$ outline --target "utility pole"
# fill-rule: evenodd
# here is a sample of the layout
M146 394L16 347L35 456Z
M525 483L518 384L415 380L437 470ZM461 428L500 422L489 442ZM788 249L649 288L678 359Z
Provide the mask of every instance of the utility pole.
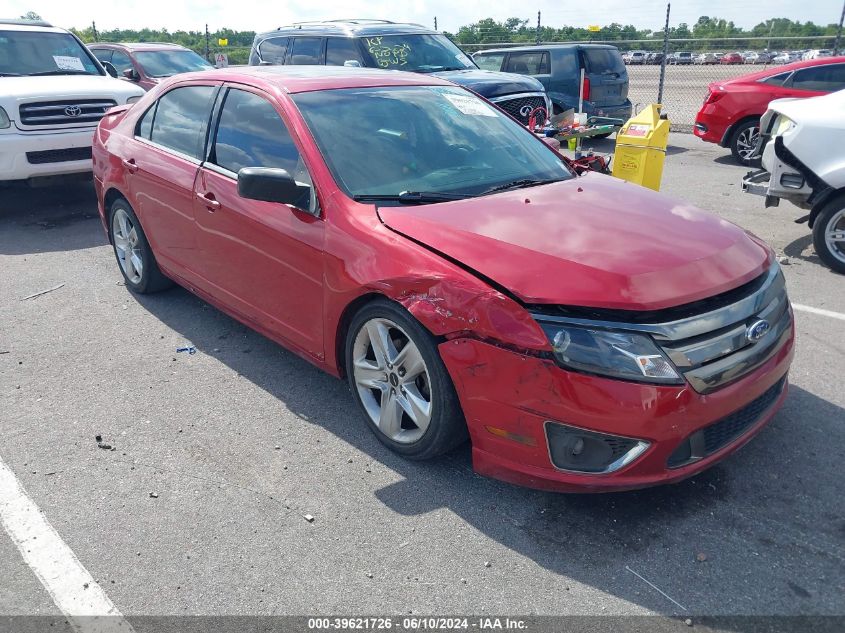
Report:
M435 15L434 20L434 30L437 31L438 29L437 17Z
M207 61L210 61L210 37L207 23L205 26L205 57Z
M93 39L93 41L96 42L98 41L98 34L96 29L96 25L94 21L92 21L92 26L91 24Z
M659 85L657 102L662 105L665 76L665 71L667 62L668 52L669 21L671 4L667 3L666 19L665 24L664 31L663 54L663 58L661 62L661 67L659 79Z
M842 12L840 18L837 34L834 45L833 55L836 56L839 54L839 50L840 42L842 34L843 27L843 23L845 20L845 2L844 0Z
M539 45L541 41L541 13L542 12L538 11L537 16L536 39L536 44Z

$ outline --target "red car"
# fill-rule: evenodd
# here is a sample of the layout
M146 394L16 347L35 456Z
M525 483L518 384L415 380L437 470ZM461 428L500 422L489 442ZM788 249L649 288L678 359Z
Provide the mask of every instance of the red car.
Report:
M787 372L793 355L793 319L781 272L769 247L729 222L637 186L596 173L578 177L563 158L512 118L468 90L429 75L340 67L250 67L184 75L155 87L133 107L117 107L100 122L94 144L94 173L101 217L129 290L141 294L163 289L173 281L335 376L346 378L365 421L383 444L411 459L433 458L470 438L477 472L528 486L563 491L622 490L681 480L712 465L745 443L770 420L786 395Z
M759 137L759 120L772 100L785 97L800 98L817 96L845 88L845 57L832 57L799 62L783 66L774 67L725 81L710 84L708 95L696 118L694 129L694 134L704 140L730 149L736 161L743 165L750 165L753 152Z
M214 68L214 66L192 50L175 44L161 43L94 43L87 46L111 74L136 84L148 91L162 80L176 74Z
M727 53L720 58L719 63L725 65L740 64L744 64L744 59L742 55L736 51L732 53Z

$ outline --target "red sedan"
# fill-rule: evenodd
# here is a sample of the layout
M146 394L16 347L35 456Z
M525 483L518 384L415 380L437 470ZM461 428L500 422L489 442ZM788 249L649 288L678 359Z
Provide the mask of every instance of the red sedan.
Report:
M772 100L780 98L807 98L845 89L845 57L831 57L778 66L725 81L710 84L708 94L696 118L694 132L701 139L730 149L735 160L742 165L750 165L753 152L759 137L759 121Z
M744 60L743 56L737 52L727 53L720 58L719 63L724 65L743 64Z
M347 378L354 400L378 440L412 460L435 457L470 438L476 471L526 486L566 491L598 491L628 489L681 480L715 463L745 443L770 420L784 398L793 345L793 321L782 274L766 244L721 219L639 187L599 174L578 177L560 156L506 114L469 91L431 76L338 67L255 67L182 75L155 87L133 107L115 108L99 125L94 144L94 167L100 214L129 291L146 294L177 283L333 375Z

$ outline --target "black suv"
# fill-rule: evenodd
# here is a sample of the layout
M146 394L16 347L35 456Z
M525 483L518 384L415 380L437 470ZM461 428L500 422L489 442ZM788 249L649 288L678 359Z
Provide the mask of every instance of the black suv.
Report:
M370 67L432 74L466 87L491 101L522 122L527 124L529 113L537 106L548 108L550 104L543 86L537 79L516 74L480 70L477 65L443 34L415 24L401 24L380 20L345 20L299 23L256 35L251 49L249 65L283 64L292 65L332 65Z

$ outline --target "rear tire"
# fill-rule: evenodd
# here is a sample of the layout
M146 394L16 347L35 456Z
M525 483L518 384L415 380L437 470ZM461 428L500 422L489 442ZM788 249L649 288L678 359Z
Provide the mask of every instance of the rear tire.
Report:
M379 440L393 451L407 458L417 460L429 459L447 452L465 441L468 436L466 425L454 386L437 349L436 339L402 308L387 300L379 299L364 306L355 316L350 325L345 344L345 365L350 388L369 426Z
M759 138L759 120L752 119L738 124L731 135L729 146L733 156L737 163L744 166L752 166L755 161L751 159L756 143Z
M824 205L815 220L813 226L813 240L816 253L823 262L834 271L841 274L845 274L845 196L840 196Z
M132 208L125 199L119 198L111 206L109 220L110 237L117 262L125 281L127 288L138 294L147 294L156 292L172 286L173 282L162 274L158 266L148 241L139 221Z

